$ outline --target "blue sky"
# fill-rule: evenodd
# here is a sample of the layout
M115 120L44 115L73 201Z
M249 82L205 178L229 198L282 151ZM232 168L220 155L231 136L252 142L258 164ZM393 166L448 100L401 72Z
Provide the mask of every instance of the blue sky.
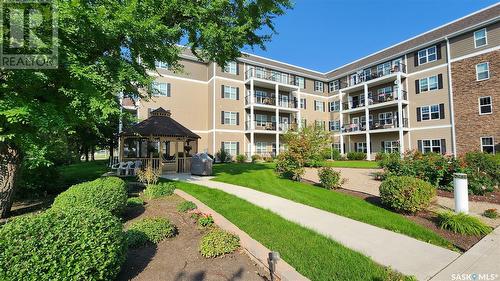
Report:
M488 6L498 2L491 0L380 0L376 1L364 0L295 0L295 7L285 15L276 19L275 24L278 34L274 35L272 41L266 44L267 50L263 51L258 48L244 50L244 51L318 71L325 72L397 43Z

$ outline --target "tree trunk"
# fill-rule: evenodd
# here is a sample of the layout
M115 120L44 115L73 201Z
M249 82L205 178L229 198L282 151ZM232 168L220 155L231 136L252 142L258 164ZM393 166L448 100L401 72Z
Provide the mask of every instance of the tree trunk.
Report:
M18 172L19 164L21 159L19 150L13 146L8 144L1 148L0 149L0 214L0 218L6 218L11 209L13 197L15 192L15 180Z
M95 161L95 146L92 146L91 149L91 161Z
M113 139L111 136L109 143L109 162L110 166L115 163L113 163L114 151L114 144Z
M89 150L87 146L85 146L84 150L85 162L88 162L89 160Z

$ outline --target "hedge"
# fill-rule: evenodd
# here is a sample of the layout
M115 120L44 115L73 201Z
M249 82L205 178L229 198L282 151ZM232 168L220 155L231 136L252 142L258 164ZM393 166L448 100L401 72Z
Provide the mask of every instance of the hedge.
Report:
M76 207L69 209L50 209L42 214L25 216L14 219L0 228L0 280L12 281L23 280L114 280L118 273L126 255L126 242L120 221L110 213L101 209Z
M380 196L382 203L399 212L408 213L414 213L424 209L429 206L432 200L436 195L436 188L429 183L419 179L407 176L392 176L383 181L380 187Z
M85 207L93 207L109 211L116 215L120 215L124 210L127 204L127 196L126 183L121 179L114 177L108 177L104 178L100 178L93 181L83 183L72 186L66 191L57 196L52 206L55 209L71 208L80 206Z

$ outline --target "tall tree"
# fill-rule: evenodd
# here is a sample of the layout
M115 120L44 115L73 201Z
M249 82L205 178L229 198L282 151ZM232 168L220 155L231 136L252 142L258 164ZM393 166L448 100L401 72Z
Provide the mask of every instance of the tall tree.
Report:
M55 0L58 10L58 35L59 55L58 68L53 70L0 70L0 216L5 217L10 209L18 167L22 161L29 161L36 165L51 165L45 156L52 148L51 143L60 137L73 135L88 122L107 119L120 113L116 95L120 92L142 96L151 94L146 90L153 80L146 71L154 69L155 60L165 62L173 69L180 69L179 59L182 48L177 44L183 41L200 60L214 61L221 65L241 55L240 49L245 46L264 48L265 42L269 40L274 31L273 20L292 6L289 0L168 0ZM10 27L4 22L4 30Z

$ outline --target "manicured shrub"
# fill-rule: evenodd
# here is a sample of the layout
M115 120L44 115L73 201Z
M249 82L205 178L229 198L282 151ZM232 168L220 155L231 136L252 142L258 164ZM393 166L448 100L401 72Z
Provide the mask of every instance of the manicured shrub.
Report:
M460 158L462 170L460 170L468 175L469 190L476 194L482 194L493 191L495 187L498 187L500 180L500 157L496 157L495 155L479 152L469 152Z
M240 154L236 156L236 160L238 163L242 163L246 162L247 157L243 154Z
M209 227L213 225L214 223L213 217L209 214L201 214L198 218L197 222L200 227Z
M114 280L125 258L126 252L126 242L120 221L109 212L102 209L78 207L51 209L38 215L23 216L12 220L0 228L0 280L12 281L23 280Z
M255 154L251 156L252 163L254 163L260 161L262 159L260 155L256 154Z
M144 200L142 198L138 197L132 197L127 199L127 205L128 207L132 207L143 206L144 204Z
M80 206L85 207L93 207L109 211L116 215L121 214L127 205L127 194L126 185L124 181L116 177L107 177L94 180L95 181L86 182L72 186L66 191L57 196L52 206L53 209L72 208Z
M173 237L177 232L176 226L171 223L168 219L160 217L156 218L146 218L139 221L133 223L130 227L127 232L132 232L132 234L127 234L127 236L131 235L133 237L129 239L136 239L142 242L140 234L134 232L139 232L143 234L148 239L146 240L156 244L166 238ZM136 242L134 241L129 241L130 242Z
M438 214L438 224L442 229L446 229L457 233L469 235L483 235L487 234L491 232L491 228L483 223L478 219L469 215L462 213L443 212Z
M286 151L278 155L275 171L277 174L284 178L293 179L291 180L299 181L305 172L304 167L304 161L299 154L290 151Z
M319 168L318 174L320 181L321 185L326 188L329 189L336 189L342 187L342 186L345 181L346 180L341 178L341 172L337 171L330 167L324 167L320 169Z
M196 204L190 201L185 201L177 205L177 210L184 213L197 208Z
M348 152L347 155L347 159L350 160L365 160L366 158L366 153L360 152Z
M149 200L165 196L169 196L172 195L176 187L175 183L171 182L159 182L161 183L148 185L144 191L144 196Z
M493 219L497 218L498 216L498 214L497 209L491 208L493 209L488 209L484 211L483 216Z
M224 163L231 162L232 157L225 149L221 148L216 154L216 159L219 161L217 162Z
M143 232L138 230L132 229L127 231L126 232L126 236L127 246L131 248L136 248L144 245L149 241L147 235Z
M230 253L234 251L240 246L239 239L236 235L232 234L217 228L211 230L206 234L202 238L199 246L199 250L202 256L207 258L211 258L219 256L225 254Z
M380 197L383 204L399 212L408 213L414 213L424 209L429 206L431 202L436 195L436 188L424 181L416 178L405 176L393 176L384 180L380 186Z

